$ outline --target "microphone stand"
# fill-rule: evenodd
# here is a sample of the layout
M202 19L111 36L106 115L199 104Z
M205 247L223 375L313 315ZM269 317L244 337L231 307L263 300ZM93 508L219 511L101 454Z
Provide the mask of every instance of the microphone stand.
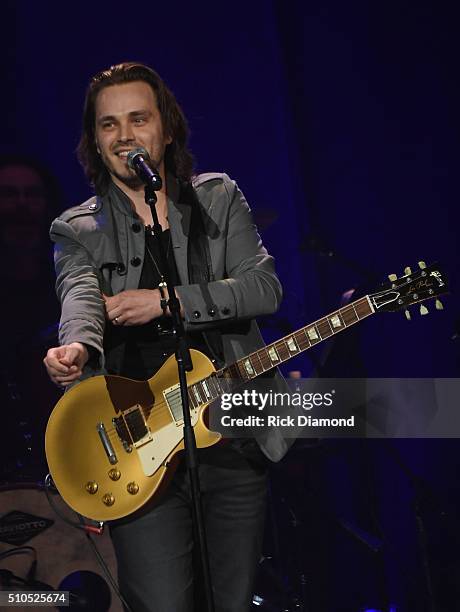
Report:
M173 330L176 340L176 346L175 355L177 363L184 422L184 447L187 469L190 481L193 513L193 523L200 556L208 612L214 612L214 607L207 546L205 532L198 468L198 460L195 434L191 422L186 376L186 372L192 370L193 366L189 349L186 340L184 327L180 311L180 304L170 277L165 250L161 238L162 228L159 223L155 205L157 201L155 190L161 189L161 181L152 181L145 186L145 201L151 209L153 222L151 233L156 239L159 251L159 270L166 282L169 297L168 305L172 318Z

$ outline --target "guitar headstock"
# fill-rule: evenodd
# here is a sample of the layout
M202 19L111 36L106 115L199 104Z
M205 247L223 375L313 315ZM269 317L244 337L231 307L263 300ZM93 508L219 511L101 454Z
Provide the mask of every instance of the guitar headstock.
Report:
M404 275L398 278L396 275L389 275L390 282L382 285L381 290L375 293L369 294L369 298L375 311L385 311L392 312L404 309L411 305L419 303L429 299L436 298L436 309L442 309L442 305L437 297L448 292L448 284L446 275L438 264L433 264L428 266L423 262L419 262L419 268L414 272L409 268L404 269ZM427 314L428 310L423 304L420 308L421 315ZM410 317L408 311L406 311L406 316Z

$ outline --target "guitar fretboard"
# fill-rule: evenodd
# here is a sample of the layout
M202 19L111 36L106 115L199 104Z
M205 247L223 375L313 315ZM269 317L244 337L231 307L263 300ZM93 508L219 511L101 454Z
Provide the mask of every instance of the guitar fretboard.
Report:
M232 390L234 386L248 381L266 372L326 339L340 332L374 313L369 297L366 296L354 302L341 308L325 317L298 330L252 353L189 387L189 399L191 407L195 408L216 399L226 392Z

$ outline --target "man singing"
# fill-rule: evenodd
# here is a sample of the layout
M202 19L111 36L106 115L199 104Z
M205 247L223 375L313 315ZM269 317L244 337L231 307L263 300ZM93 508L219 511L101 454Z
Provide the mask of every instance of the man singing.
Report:
M177 291L189 346L206 353L213 361L228 364L264 345L253 317L276 312L282 298L272 259L261 243L244 196L233 181L225 174L192 175L193 159L187 147L188 126L176 99L155 71L139 63L123 63L98 73L90 82L85 103L79 157L97 196L61 215L51 226L51 237L55 244L56 286L61 303L60 346L50 349L43 361L52 380L63 388L95 374L114 374L145 381L157 371L175 348L156 240L151 234L152 213L144 198L144 185L127 163L128 153L139 146L145 149L163 181L156 206L167 262ZM218 612L245 612L251 606L253 578L261 550L266 488L266 458L277 460L285 453L285 443L276 431L257 440L238 440L199 451L201 485L215 605ZM187 472L179 467L164 496L148 510L113 524L111 531L117 557L120 588L134 612L187 612L206 609L196 601L200 581L194 578L192 514Z

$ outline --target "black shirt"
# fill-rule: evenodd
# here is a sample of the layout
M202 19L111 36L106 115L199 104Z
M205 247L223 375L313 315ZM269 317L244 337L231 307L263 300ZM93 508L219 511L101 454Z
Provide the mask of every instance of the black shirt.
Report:
M172 330L172 318L168 316L163 316L143 325L133 326L118 326L108 323L104 340L106 354L112 349L120 344L125 344L124 357L121 369L117 374L136 380L146 380L152 376L175 350L175 337ZM159 270L159 251L156 238L150 233L150 228L145 228L145 247L144 260L138 289L156 289L161 281ZM170 229L163 231L161 237L167 257L168 266L173 284L179 284L179 279L171 242ZM208 353L204 339L201 333L187 333L189 347Z

